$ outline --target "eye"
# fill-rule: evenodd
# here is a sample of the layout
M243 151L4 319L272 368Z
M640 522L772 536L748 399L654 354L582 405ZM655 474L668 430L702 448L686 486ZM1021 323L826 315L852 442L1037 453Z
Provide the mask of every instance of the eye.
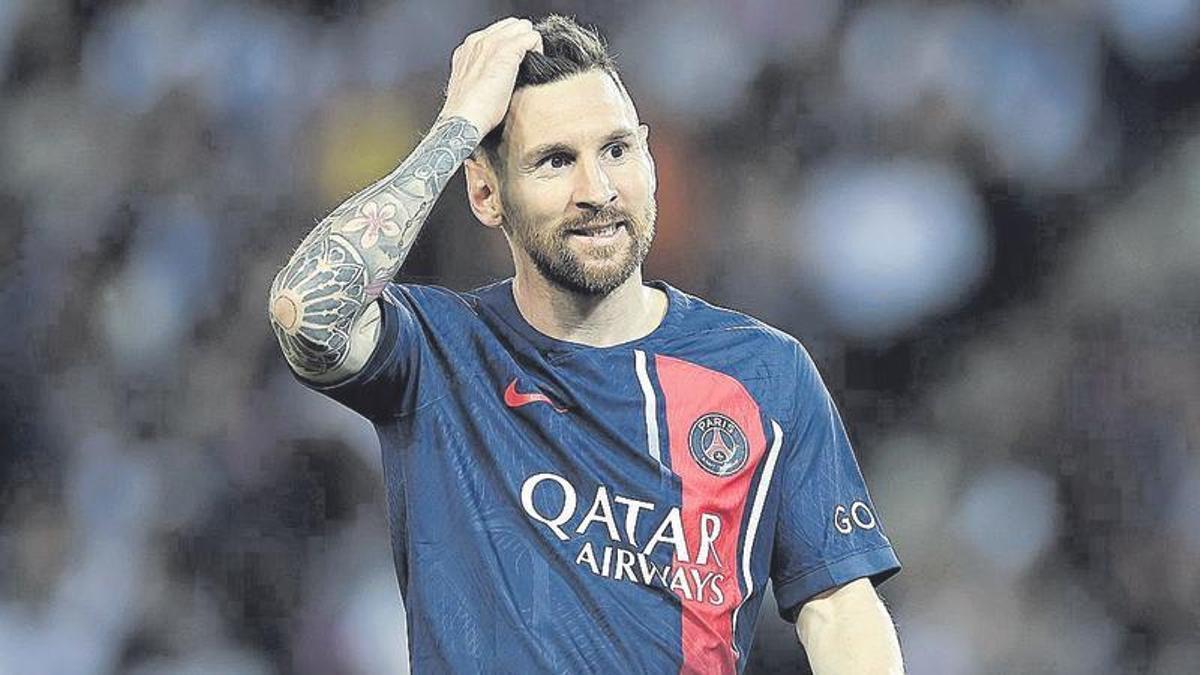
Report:
M565 154L561 153L555 153L544 158L541 163L542 164L554 169L560 169L565 167L570 163L571 158Z
M611 158L616 159L622 158L625 154L628 148L627 144L622 142L616 143L609 146L607 150Z

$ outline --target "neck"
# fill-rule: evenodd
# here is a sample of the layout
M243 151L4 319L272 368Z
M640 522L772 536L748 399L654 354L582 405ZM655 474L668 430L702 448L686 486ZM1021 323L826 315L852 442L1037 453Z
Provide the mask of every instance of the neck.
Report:
M667 301L665 293L657 289L643 285L640 268L611 293L601 296L574 293L549 282L537 272L518 269L513 286L514 299L521 314L532 327L551 338L598 347L607 347L638 339L652 332L661 322L666 313Z

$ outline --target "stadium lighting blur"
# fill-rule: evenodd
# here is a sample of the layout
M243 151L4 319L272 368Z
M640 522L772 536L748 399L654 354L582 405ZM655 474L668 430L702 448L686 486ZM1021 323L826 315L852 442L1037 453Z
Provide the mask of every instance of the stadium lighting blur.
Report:
M144 373L179 366L178 351L194 321L213 307L215 299L204 291L212 285L213 262L216 251L211 222L188 198L156 200L144 206L142 215L152 226L141 229L134 240L128 263L105 289L101 297L102 326L114 362L127 372Z
M886 338L907 330L923 318L950 309L963 300L982 277L989 263L990 245L978 199L963 176L951 167L923 161L900 161L881 164L835 164L814 171L798 209L794 243L800 276L813 288L833 326L845 335L866 339Z
M1103 3L1113 31L1122 50L1144 64L1150 66L1157 66L1182 56L1195 49L1197 38L1200 34L1200 4L1194 0L1107 0Z
M1051 544L1057 528L1058 517L1054 483L1041 473L1016 466L1001 466L987 471L969 488L960 505L962 537L971 549L994 568L1007 576L1016 576L1028 569L1042 552Z
M876 123L916 139L933 138L961 144L964 150L983 146L990 170L1035 189L1058 191L1095 181L1106 165L1109 139L1096 129L1099 113L1100 42L1096 28L1049 13L1035 17L986 5L952 5L923 7L895 4L875 5L853 15L839 53L840 76L849 98L869 113Z
M647 4L638 20L632 21L624 32L615 36L614 45L623 66L634 83L654 83L650 98L681 118L694 120L718 119L729 115L742 102L744 90L754 76L758 54L739 41L740 35L701 5L682 4L677 6ZM701 41L694 38L698 35L706 36Z

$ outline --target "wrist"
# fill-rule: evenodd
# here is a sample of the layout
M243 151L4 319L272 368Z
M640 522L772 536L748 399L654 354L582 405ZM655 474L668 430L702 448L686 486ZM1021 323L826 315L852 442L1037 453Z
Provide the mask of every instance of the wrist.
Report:
M435 126L445 121L453 119L461 120L472 126L481 140L495 125L489 125L481 116L474 112L466 109L454 107L446 106L438 113Z

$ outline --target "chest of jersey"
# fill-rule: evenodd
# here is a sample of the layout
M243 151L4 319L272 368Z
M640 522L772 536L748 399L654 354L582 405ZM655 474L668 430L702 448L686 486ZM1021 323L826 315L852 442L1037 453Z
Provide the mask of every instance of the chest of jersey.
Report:
M486 366L487 385L476 385L464 423L479 446L461 448L465 461L477 463L482 452L491 468L483 473L502 479L495 498L515 509L560 558L571 561L580 573L615 582L626 581L662 591L703 613L731 613L740 595L737 564L753 509L752 497L769 450L760 405L736 378L676 357L634 349L592 351L549 356L544 359L492 358Z

